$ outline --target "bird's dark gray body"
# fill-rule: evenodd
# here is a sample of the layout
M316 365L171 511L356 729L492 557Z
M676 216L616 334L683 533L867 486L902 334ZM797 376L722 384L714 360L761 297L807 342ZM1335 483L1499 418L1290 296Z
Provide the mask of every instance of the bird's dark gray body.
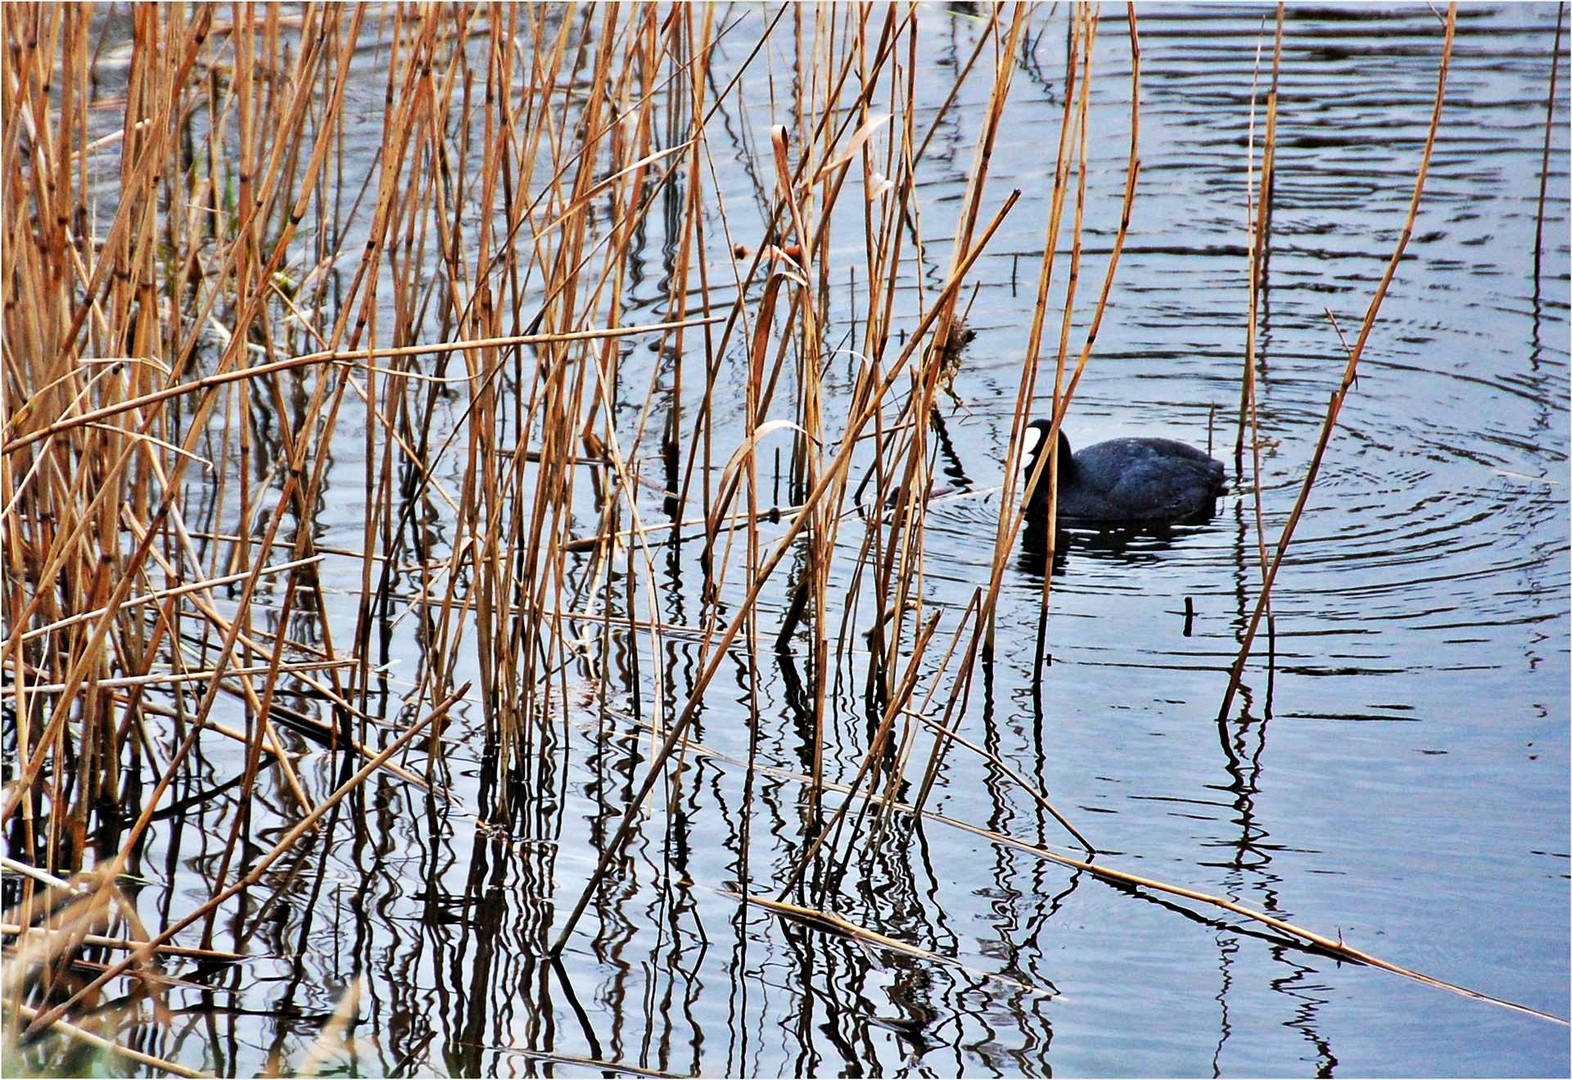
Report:
M1058 525L1072 527L1139 527L1203 521L1213 516L1217 496L1224 490L1224 466L1203 452L1179 441L1162 438L1121 438L1099 443L1073 454L1063 431L1059 432ZM1049 424L1035 420L1027 449L1026 468L1031 469L1044 446ZM1032 515L1045 521L1048 510L1048 484L1046 473L1032 501Z

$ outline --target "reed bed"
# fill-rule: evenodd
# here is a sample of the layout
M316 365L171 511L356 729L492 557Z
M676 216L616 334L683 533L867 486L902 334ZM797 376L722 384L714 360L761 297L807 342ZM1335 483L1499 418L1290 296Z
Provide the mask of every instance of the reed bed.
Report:
M115 1042L115 1032L152 1023L173 968L234 964L282 881L316 873L329 838L372 817L370 784L395 783L451 803L453 753L484 761L474 826L505 836L559 833L578 724L616 710L645 741L628 756L625 802L605 815L591 876L560 882L560 916L530 943L542 957L568 948L590 908L608 918L632 834L678 803L707 697L723 673L747 671L753 744L741 767L756 776L760 668L781 664L809 717L796 861L776 868L743 860L731 895L828 933L864 934L836 912L838 890L901 820L918 822L951 754L983 755L1088 855L1095 844L1038 788L965 734L973 676L991 655L999 593L1033 486L1055 483L1052 460L1021 485L1015 463L1034 401L1047 396L1057 428L1093 355L1137 199L1141 52L1135 9L991 7L957 81L990 88L954 229L925 230L916 177L956 94L934 116L916 109L917 39L939 15L915 6L709 7L499 5L283 8L6 6L4 382L4 701L8 1056L37 1071L99 1051L153 1070L190 1071ZM990 572L961 612L931 606L924 588L925 528L945 395L964 364L966 290L1006 224L1043 231L1032 320L1023 340ZM1062 114L1046 222L1023 223L988 169L1021 57L1050 24L1065 33ZM147 870L149 827L175 805L210 832L200 900L147 915L124 889ZM1093 190L1087 173L1094 84L1130 100L1128 163L1120 190ZM728 125L753 139L751 191L722 185L713 133ZM1121 208L1110 256L1086 266L1084 215L1096 198ZM1399 245L1354 346L1301 497L1301 507L1403 245ZM670 264L652 305L638 255L643 231L661 228ZM1267 115L1252 277L1265 244L1278 60ZM675 564L699 575L697 608L677 619L659 594ZM993 837L1130 886L1169 888L1017 838ZM839 686L863 701L860 742L828 723ZM1273 931L1361 962L1379 962L1339 942L1271 919ZM1103 70L1096 43L1112 31L1128 35L1131 67ZM1247 361L1236 455L1257 433ZM747 99L743 72L781 74L768 103ZM1292 537L1292 518L1263 574L1262 606ZM355 1007L349 994L323 1038L338 1038ZM677 640L692 660L682 677L668 669Z

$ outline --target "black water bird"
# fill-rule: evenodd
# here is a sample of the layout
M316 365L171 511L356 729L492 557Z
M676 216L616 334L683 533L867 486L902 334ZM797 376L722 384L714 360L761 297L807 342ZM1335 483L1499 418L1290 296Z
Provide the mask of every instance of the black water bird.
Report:
M1056 521L1061 528L1138 528L1205 522L1215 513L1217 498L1225 489L1223 464L1189 445L1165 438L1120 438L1099 443L1074 453L1062 429L1058 435L1058 507ZM1023 464L1028 479L1047 445L1050 422L1036 419L1027 427ZM1045 526L1049 512L1050 488L1046 468L1029 505L1029 522Z

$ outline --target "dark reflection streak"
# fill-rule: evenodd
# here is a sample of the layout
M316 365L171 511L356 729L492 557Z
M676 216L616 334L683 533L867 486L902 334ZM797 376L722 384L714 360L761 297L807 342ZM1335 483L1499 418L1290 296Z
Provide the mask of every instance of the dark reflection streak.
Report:
M318 909L323 886L329 877L327 871L331 842L317 844L318 863L308 901L302 908L298 940L293 951L274 945L272 951L290 956L290 975L281 994L270 1000L270 1009L277 1020L267 1058L274 1061L295 1029L289 1019L301 1012L294 1004L295 996L308 976L319 974L308 968L307 960L316 958L309 945L314 912ZM248 941L264 929L266 919L275 905L286 906L287 885L295 878L304 859L304 854L283 874L284 882L269 882L273 890L257 911L250 930L236 935L235 951L244 951ZM316 835L324 838L331 837L344 803L340 802L330 809ZM247 843L245 866L254 857ZM333 948L336 956L340 944L335 931ZM243 907L235 926L242 926ZM242 900L249 895L249 890L241 894ZM341 910L336 902L330 909Z
M768 190L762 182L754 165L756 157L747 135L749 127L744 116L740 123L735 123L725 103L727 99L721 92L723 88L716 80L716 65L705 65L705 76L709 86L712 113L720 115L722 127L736 153L736 160L749 180L759 218L770 221ZM743 94L744 80L737 83L737 101L740 113L747 112ZM717 49L724 57L725 45L718 45Z
M1555 82L1560 54L1560 42L1567 4L1558 3L1550 88L1547 93L1545 138L1542 153L1535 239L1531 303L1530 344L1528 352L1529 370L1524 379L1534 388L1532 430L1542 435L1553 431L1560 397L1549 386L1549 374L1544 370L1542 360L1545 350L1543 335L1544 310L1541 271L1544 213L1555 102ZM1531 670L1541 662L1539 651L1530 645L1524 651ZM1541 585L1536 580L1531 587L1539 592ZM1540 566L1550 566L1549 561Z
M1011 884L1015 850L1002 845L993 845L992 878L995 890L986 907L990 914L989 925L1004 950L1006 972L1019 972L1018 948L1010 941L1016 928L1012 918L1023 897ZM996 834L1011 835L1009 824L1014 818L1014 807L1005 795L1008 782L991 760L987 766L985 784L991 804L987 827ZM994 714L993 695L989 686L984 693L982 720L983 746L994 758L1002 758L1002 749ZM985 1033L973 1050L993 1067L990 1056L981 1048L995 1043L996 1030L986 1020L980 1008L969 1015L964 1005L969 994L963 992L957 995L956 1016L972 1015ZM1041 752L1043 734L1040 719L1034 724L1037 753ZM986 994L978 994L985 1001Z
M446 1071L454 1075L478 1071L478 1054L463 1033L468 996L467 979L469 947L472 937L479 951L479 928L471 918L461 922L456 939L445 952L449 959L445 979L437 978L439 1004L445 1021L440 1023L444 1038L441 1054ZM472 913L484 899L484 890L478 884L484 876L484 848L487 834L477 826L470 848L470 864L462 895L465 910ZM497 806L491 795L496 783L496 765L498 761L494 740L488 736L478 779L478 806ZM439 945L437 925L426 920L434 945ZM436 882L427 882L430 895L446 895L446 888L439 893L431 888ZM434 956L433 969L442 972L443 967Z
M1543 339L1542 259L1546 196L1549 176L1549 157L1554 129L1555 92L1559 67L1561 38L1567 5L1563 2L1557 4L1557 21L1554 34L1550 83L1547 91L1545 133L1542 150L1535 236L1531 305L1531 325L1529 358L1530 382L1535 388L1535 431L1549 431L1553 418L1553 395L1546 392L1541 359L1545 350Z
M1254 797L1259 792L1275 674L1275 636L1269 618L1267 683L1264 713L1258 726L1252 725L1252 690L1241 683L1241 706L1237 721L1224 717L1218 719L1218 731L1228 777L1223 789L1233 793L1233 819L1240 832L1230 844L1234 849L1227 895L1237 902L1243 902L1243 874L1275 880L1267 871L1273 857L1263 842L1270 834L1255 822ZM1222 1056L1232 1029L1227 1006L1232 983L1231 969L1239 933L1251 933L1232 929L1216 938L1222 980L1217 997L1219 1004L1219 1038L1213 1057L1214 1075L1221 1075ZM1241 502L1236 510L1235 559L1236 590L1240 622L1236 623L1236 637L1248 606L1247 583L1252 575L1250 527ZM1301 1029L1317 1046L1322 1062L1335 1061L1325 1041L1314 1032L1313 1010L1302 1009L1289 1025ZM1299 962L1298 953L1274 947L1270 952L1276 961L1290 965L1294 972L1290 979L1301 979L1310 969ZM1267 888L1262 909L1271 914L1279 912L1275 892ZM1273 989L1280 989L1289 980L1273 980Z
M767 827L766 832L779 854L772 864L777 875L783 875L795 859L799 831L795 825L788 827L789 818L800 811L802 801L797 795L797 786L761 778L758 789L758 805L765 811L761 818ZM773 960L779 966L778 951L772 946L762 946L765 958L755 961L755 967L744 974L760 977L760 1002L757 1013L758 1033L756 1054L762 1054L766 1044L766 1036L781 1036L784 1044L784 1034L791 1030L787 1023L776 1024L768 1009L770 1001L762 975ZM752 1061L742 1072L749 1075L758 1070ZM766 921L761 917L759 923Z
M1053 85L1043 68L1037 50L1049 28L1052 11L1049 18L1044 20L1043 29L1034 37L1028 32L1023 36L1020 54L1017 60L1018 69L1027 76L1028 81L1039 88L1042 93L1040 105L1051 106L1061 104L1053 90Z
M1214 1078L1220 1077L1224 1074L1221 1065L1223 1051L1232 1030L1228 1005L1228 998L1232 983L1233 956L1239 951L1238 940L1230 935L1219 935L1216 939L1220 958L1220 986L1216 999L1219 1005L1219 1038L1212 1057L1212 1074Z
M800 927L785 925L783 934L787 952L796 962L791 965L795 970L796 982L801 992L795 996L785 1027L795 1021L795 1038L799 1051L793 1072L797 1076L820 1076L818 1042L814 1037L814 1007L818 996L813 988L815 966L811 937ZM824 1027L834 1033L836 1025L828 1022Z
M639 856L646 853L649 841L643 830L638 830L624 855L617 875L612 876L596 898L596 909L600 924L593 942L595 953L602 963L616 968L602 1002L613 1019L610 1038L611 1058L621 1061L628 1057L626 1027L639 1018L627 1005L632 994L629 982L636 972L636 965L624 958L624 952L636 936L636 925L623 913L623 903L635 895L639 887L634 870ZM596 827L602 838L619 813L636 814L642 812L632 799L639 764L642 760L637 732L622 733L607 743L612 772L620 778L620 788L604 816L597 818Z
M1296 939L1284 939L1267 931L1262 931L1250 926L1228 925L1223 918L1206 916L1159 897L1142 893L1138 887L1109 883L1122 890L1157 903L1196 922L1205 923L1227 931L1231 938L1219 938L1220 949L1226 939L1232 945L1241 935L1273 943L1268 952L1275 962L1289 966L1292 974L1271 980L1269 985L1276 992L1298 997L1304 1002L1285 1025L1301 1032L1317 1049L1321 1064L1319 1075L1328 1076L1337 1059L1330 1049L1330 1041L1318 1033L1314 1022L1318 1006L1328 1003L1325 999L1308 999L1287 989L1317 970L1301 960L1306 953L1327 959L1339 965L1346 959L1326 952L1314 944ZM1268 886L1264 891L1262 910L1275 915L1279 913L1277 892ZM1231 898L1239 900L1238 882L1234 881L1229 892ZM1277 880L1274 875L1265 875L1268 883Z
M1559 70L1560 44L1566 9L1566 2L1557 2L1557 18L1551 56L1551 68L1546 97L1546 116L1539 182L1533 262L1534 304L1536 312L1536 332L1539 306L1546 194L1549 172L1549 161L1554 123L1555 96Z
M1178 900L1147 892L1138 885L1109 879L1099 879L1102 884L1130 896L1159 906L1197 925L1265 942L1274 947L1305 955L1309 955L1352 967L1365 967L1356 961L1329 952L1310 941L1285 936L1253 923L1230 923L1224 915L1209 915L1185 906Z
M538 1046L546 1048L545 1052L550 1053L558 1046L557 1025L557 1010L553 1005L550 991L552 982L548 964L532 956L521 963L522 968L520 986L528 985L523 979L533 975L535 993L531 996L515 995L507 1009L510 1019L515 1005L522 1003L529 1018L527 1040L531 1047ZM500 1061L501 1050L512 1044L506 1040L508 1029L504 1029L499 1040L497 1057ZM549 923L542 935L549 931ZM546 952L542 948L536 955ZM552 1071L548 1064L546 1071Z
M1272 980L1271 987L1276 992L1299 999L1301 1003L1290 1020L1286 1021L1284 1026L1297 1030L1315 1048L1317 1055L1316 1076L1331 1077L1338 1061L1330 1048L1330 1042L1318 1033L1315 1022L1320 1007L1329 1003L1329 998L1310 996L1305 990L1296 988L1295 984L1302 982L1307 976L1315 973L1314 969L1300 964L1283 950L1274 948L1271 952L1275 960L1289 964L1293 970L1292 976Z
M1248 588L1250 560L1249 527L1246 520L1243 501L1235 504L1234 566L1233 570L1235 603L1234 636L1236 646L1242 647L1243 635L1248 622L1250 607ZM1231 776L1238 776L1240 763L1231 742L1229 729L1230 721L1225 715L1217 718L1217 728L1220 747L1227 761L1227 768ZM1242 679L1238 690L1246 702L1241 714L1248 714L1250 688Z
M605 1060L605 1055L590 1018L574 991L571 979L562 963L560 957L551 956L545 968L556 976L556 980L563 993L563 998L579 1024L591 1056L597 1059ZM542 999L542 1003L549 1000L549 994Z
M378 955L388 957L377 978L366 978L366 994L359 1009L370 1009L372 1030L388 1030L379 991L384 986L393 997L394 1013L403 1011L399 1006L399 988L410 986L409 966L413 962L394 917L399 893L395 872L388 870L388 855L396 851L403 799L402 789L382 781L368 793L374 817L368 867L362 863L367 851L358 838L350 857L360 875L349 908L354 915L355 931L349 968L346 973L337 966L338 943L332 943L337 985L332 987L334 998L347 993L354 977L363 973L379 972ZM387 1073L387 1063L380 1061L380 1048L378 1072ZM400 961L407 967L402 973L392 967ZM380 940L376 930L381 927L387 940ZM323 843L324 855L333 844Z
M504 913L515 913L508 937L510 945L493 992L504 1000L498 1009L497 1044L506 1047L516 1040L515 1011L524 1011L526 1036L529 1046L555 1052L558 1047L556 1029L557 1013L551 1006L549 976L541 959L552 925L554 864L561 836L561 814L556 812L564 797L556 777L566 776L568 759L565 740L561 754L549 751L555 736L542 733L547 750L537 760L533 789L539 792L557 792L557 803L538 797L531 801L536 815L523 844L504 845L505 861L500 859L498 879L492 888ZM538 988L533 1000L515 989L533 984Z
M953 443L946 424L936 408L931 414L933 421L932 428L936 436L936 450L945 463L943 470L945 476L960 490L969 490L974 485L964 469L964 464Z
M220 1038L216 1013L208 1013L207 1020L210 1037L209 1041L214 1057L214 1074L220 1076L229 1074L238 1063L240 1052L237 1026L232 1019L226 1026L226 1038ZM211 1005L213 1001L212 995L205 994L201 996L204 1005ZM226 1063L221 1050L228 1044L228 1058Z
M874 821L889 832L888 844L869 843L866 873L860 893L868 911L867 920L887 934L931 948L939 935L929 915L943 910L937 904L931 909L921 902L912 852L914 843L919 841L913 821L882 812ZM893 975L887 996L900 1014L899 1019L875 1022L891 1030L902 1045L910 1047L907 1057L922 1057L931 1043L927 1033L939 1016L930 1003L928 992L932 978L927 965L901 954L883 966ZM868 1061L872 1070L877 1070L880 1058L870 1044ZM907 797L904 784L898 797Z
M1230 865L1238 870L1247 867L1246 854L1253 853L1263 867L1270 857L1257 846L1266 833L1255 826L1253 800L1258 790L1261 755L1264 749L1266 723L1263 718L1252 745L1251 699L1249 689L1241 685L1242 706L1237 720L1224 718L1217 721L1220 744L1225 757L1224 768L1229 780L1221 788L1233 795L1234 822L1240 827L1239 837L1231 842L1236 851ZM1246 527L1241 520L1241 534ZM1241 562L1244 558L1241 544Z
M529 858L523 857L513 845L499 836L494 847L490 874L486 884L488 902L476 910L477 921L483 921L491 948L484 980L476 980L474 999L480 1006L487 1027L476 1052L490 1073L504 1048L518 1041L531 1048L552 1047L549 1008L536 1008L543 980L537 958L543 949L529 949L530 936L526 929L530 910L529 897L537 895L540 885L531 871ZM521 1010L525 1018L521 1026L516 1019ZM520 899L516 908L512 901L515 896ZM542 1034L543 1023L549 1028Z
M1042 957L1041 936L1053 914L1076 886L1083 873L1074 870L1069 887L1050 896L1045 887L1049 864L1041 860L1032 860L1028 873L1031 887L1024 895L1018 894L1011 898L1009 910L1012 914L1026 906L1031 912L1024 921L1016 918L1009 934L1001 936L1005 962L998 972L1035 986L1053 988L1052 980L1038 968ZM1039 995L1012 995L1010 1000L1024 1044L1011 1054L1017 1071L1030 1074L1034 1065L1039 1066L1052 1038L1051 1022L1046 1012L1049 1000ZM1039 838L1046 830L1046 816L1039 806L1037 815ZM1020 1010L1020 1002L1029 1006Z
M465 963L466 949L462 948L455 954L453 975L459 991L455 1000L455 1014L444 1055L450 1072L463 1073L480 1073L485 1039L485 1020L490 1011L490 1001L486 989L489 985L498 922L497 899L491 896L488 877L494 878L487 850L500 858L501 841L478 835L471 851L471 859L464 895L473 918L464 920L463 939L473 938L473 956Z
M446 1014L450 1001L449 982L441 976L445 938L438 899L448 897L441 884L457 867L457 857L452 845L453 829L449 814L452 805L429 788L424 793L424 837L430 837L430 843L423 843L421 830L414 830L421 868L419 876L425 893L420 908L420 933L417 937L411 969L418 971L428 946L431 954L430 969L438 974L429 990L438 1007L432 1008L423 1000L411 1000L403 1017L396 1014L391 1030L396 1033L403 1024L410 1024L411 1034L407 1041L393 1037L389 1047L410 1046L390 1072L397 1075L412 1065L416 1051L427 1051L436 1034L433 1022ZM412 982L408 988L413 991L419 983Z
M867 996L868 975L876 968L871 951L858 946L855 951L848 949L845 955L847 972L845 983L860 1006L851 1014L855 1019L853 1029L857 1037L854 1045L861 1052L859 1074L872 1075L880 1071L880 1058L872 1037L876 1026L885 1025L872 1023L879 1019L876 1006Z
M959 935L950 924L950 918L940 897L941 884L933 868L927 837L921 826L923 819L919 817L913 820L912 838L917 858L917 865L921 867L927 884L924 894L933 917L931 925L931 937L934 951L946 955L959 955ZM936 1014L929 1020L929 1037L934 1038L938 1031L961 1015L956 1008L950 1007L946 1013ZM964 1071L958 1030L956 1038L948 1040L954 1055L951 1066L943 1071L960 1077ZM951 996L948 992L945 996L947 1005Z
M374 911L361 920L363 927L357 927L357 936L363 936L362 948L357 949L350 972L334 972L345 993L360 973L380 972L375 978L368 978L359 1009L370 1010L372 1030L400 1031L407 1019L423 1015L413 997L417 992L423 937L418 930L406 939L397 916L403 891L398 881L402 868L399 856L402 844L420 846L419 830L405 828L417 818L406 804L407 789L383 781L376 801L375 860L362 877L358 903L363 906L374 901ZM374 1071L386 1075L389 1063L384 1045L378 1041L372 1048L376 1063ZM353 1050L358 1068L360 1049ZM407 1036L392 1047L408 1042Z
M1264 744L1265 724L1272 718L1275 687L1275 663L1276 659L1275 638L1275 617L1268 602L1266 618L1267 638L1266 673L1267 681L1264 699L1262 705L1262 741ZM1248 696L1244 700L1247 707L1251 701Z
M815 929L806 926L801 929L805 940L814 939L823 952L823 980L819 991L825 1002L825 1022L819 1030L830 1035L830 1041L842 1057L843 1067L838 1071L842 1076L859 1077L869 1074L865 1063L878 1061L868 1038L868 1020L877 1011L863 993L866 974L872 965L871 957L860 945L839 939L820 937Z
M970 981L965 984L956 995L956 1016L971 1016L979 1029L979 1035L964 1047L977 1056L983 1066L992 1071L995 1076L1008 1076L1013 1071L1002 1068L991 1049L998 1045L999 1029L991 1020L988 1010L980 1007L967 1011L966 1002L975 996L982 1005L988 1003L988 996L981 981Z
M795 737L799 767L804 775L812 776L816 730L813 720L813 703L796 665L794 656L788 650L775 653L783 687L785 703L790 716ZM817 838L821 821L819 816L805 799L802 810L803 837L802 844L804 851ZM756 730L750 733L750 756L756 751Z
M747 1014L749 920L751 911L746 899L751 890L751 836L753 788L756 775L760 720L757 689L757 663L750 665L748 754L741 800L738 810L741 826L731 834L735 839L738 903L731 919L734 939L731 989L728 998L730 1038L727 1053L727 1075L741 1075L751 1071L747 1066L747 1031L745 1019ZM783 670L790 665L790 653L781 657Z
M656 942L652 948L650 973L660 973L662 996L655 1014L651 1014L649 1028L660 1035L660 1053L648 1065L666 1072L671 1066L671 1039L678 1029L671 1015L674 988L681 977L689 986L689 994L684 994L684 1004L692 999L692 985L696 971L682 968L682 915L693 912L692 894L684 885L689 869L689 818L681 803L681 792L675 791L668 801L660 889L656 899ZM701 1032L690 1026L691 1041L696 1054L701 1044ZM673 784L682 784L682 768L673 776ZM703 943L703 929L695 936ZM665 945L670 933L670 951ZM652 990L657 979L651 979ZM700 946L700 962L704 947Z
M703 1073L704 1030L695 1008L704 986L704 960L709 954L709 935L705 931L697 900L693 894L686 854L683 856L679 913L692 921L696 944L693 948L693 959L683 973L682 986L682 1019L688 1035L685 1044L692 1052L686 1067L690 1075ZM682 822L683 830L689 830L691 821L699 818L703 805L698 798L700 784L695 777L692 806ZM710 767L703 760L694 763L696 772L703 773Z
M187 818L188 811L209 804L225 792L241 784L244 779L244 772L237 772L221 783L193 794L188 794L153 813L150 820L157 822L170 821L172 830L177 832L181 830ZM183 787L189 790L190 777L188 776ZM134 862L130 867L134 872L139 868Z
M658 1068L663 1064L665 1049L664 1041L669 1035L669 1026L658 1022L656 998L662 981L655 966L659 950L659 940L652 948L649 962L645 963L641 973L645 976L637 983L641 996L639 1017L643 1022L639 1029L641 1039L637 1059L641 1064ZM658 918L651 910L649 921L661 929L660 937L665 936ZM662 1044L658 1052L654 1046L658 1040ZM658 907L658 901L650 907Z
M1081 870L1074 870L1067 886L1056 893L1050 894L1046 905L1038 905L1038 914L1030 921L1031 931L1024 943L1032 952L1031 962L1021 967L1024 979L1029 985L1049 989L1055 997L1058 992L1048 969L1044 968L1044 951L1040 937L1069 896L1077 890L1085 875ZM1019 1062L1023 1069L1029 1064L1038 1064L1044 1074L1052 1073L1046 1058L1052 1043L1053 1031L1051 1014L1052 998L1045 995L1031 995L1029 1016L1036 1020L1040 1032L1035 1046L1029 1043L1021 1048L1024 1056L1030 1050L1033 1058ZM1051 871L1047 863L1039 861L1033 870L1034 895L1041 897L1046 893L1047 874ZM1023 1032L1030 1034L1032 1028L1023 1022Z

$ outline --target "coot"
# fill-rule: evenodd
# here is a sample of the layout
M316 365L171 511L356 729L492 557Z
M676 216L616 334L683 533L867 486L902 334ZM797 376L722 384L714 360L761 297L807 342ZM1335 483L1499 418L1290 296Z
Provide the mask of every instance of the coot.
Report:
M1058 436L1058 525L1072 527L1141 527L1205 521L1213 515L1217 496L1224 490L1224 464L1184 443L1162 438L1121 438L1099 443L1074 454L1062 429ZM1028 426L1024 457L1025 477L1029 477L1044 449L1051 424L1037 419ZM1046 468L1029 508L1029 520L1046 524L1049 508L1049 484Z

